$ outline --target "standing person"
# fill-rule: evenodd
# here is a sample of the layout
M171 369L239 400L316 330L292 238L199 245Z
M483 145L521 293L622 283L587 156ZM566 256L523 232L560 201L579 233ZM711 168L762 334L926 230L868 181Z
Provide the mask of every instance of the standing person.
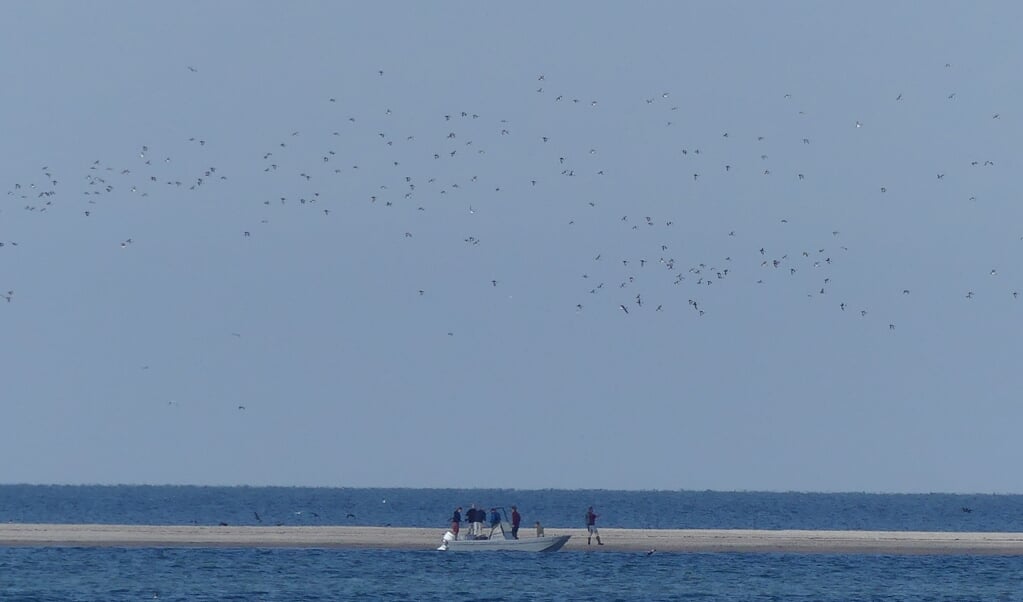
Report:
M451 520L451 530L457 541L460 528L460 524L462 520L461 514L462 508L458 506L454 511Z
M514 539L518 539L518 532L521 520L521 516L517 510L517 506L513 505L511 506L512 512L511 514L512 530L511 532Z
M471 536L476 536L476 520L477 512L475 504L471 504L470 509L467 510L465 519L468 524L470 529L469 534Z
M479 536L483 534L484 524L485 519L486 521L486 512L481 505L476 511L473 523L473 527L475 534ZM473 507L476 508L475 504Z
M589 546L591 542L591 538L595 537L599 546L603 544L600 539L599 533L595 525L595 521L599 515L595 513L592 506L590 506L587 511L585 517L588 534L587 543Z

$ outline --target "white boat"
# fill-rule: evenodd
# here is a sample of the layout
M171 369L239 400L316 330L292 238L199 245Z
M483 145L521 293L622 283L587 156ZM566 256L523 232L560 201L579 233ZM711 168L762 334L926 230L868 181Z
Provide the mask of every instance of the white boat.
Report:
M516 551L539 552L554 552L563 547L570 537L569 535L546 537L537 537L514 539L508 534L496 534L488 539L455 539L453 532L449 531L444 534L442 543L438 550L443 551Z
M569 535L546 537L514 538L511 534L511 525L504 520L491 527L488 535L469 536L463 539L457 539L454 533L450 530L445 533L438 551L514 551L537 552L553 552L562 548L569 539Z

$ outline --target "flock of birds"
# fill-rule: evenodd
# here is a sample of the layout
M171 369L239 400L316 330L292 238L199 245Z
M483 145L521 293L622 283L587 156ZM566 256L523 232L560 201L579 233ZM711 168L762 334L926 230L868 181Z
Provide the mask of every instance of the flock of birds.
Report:
M176 202L195 194L197 198L252 196L253 181L260 191L238 224L236 236L244 240L270 235L269 226L287 211L310 211L324 220L344 220L354 210L370 215L415 255L429 255L438 234L460 243L469 254L489 246L494 258L524 254L535 238L564 233L565 292L575 299L561 308L566 314L617 313L623 318L682 311L697 318L716 311L720 294L753 295L756 287L773 286L894 332L895 320L870 306L864 295L845 294L863 283L850 282L843 272L855 250L871 245L870 239L847 240L840 223L821 225L778 210L768 222L741 218L746 208L731 212L744 226L693 222L707 204L728 202L716 189L763 191L763 196L789 195L816 177L810 160L824 141L814 127L798 128L814 105L786 93L778 100L784 119L796 124L783 140L760 133L722 128L713 136L693 135L684 101L663 90L634 97L629 114L609 119L602 100L575 96L540 73L516 101L538 117L532 120L504 118L479 108L466 107L436 114L400 115L383 102L372 115L349 112L343 99L327 96L311 113L324 116L320 128L290 130L249 153L247 168L217 155L224 142L197 135L170 142L144 141L121 157L87 159L81 171L61 171L45 163L34 173L21 174L7 186L0 220L10 221L9 212L74 215L85 226L94 220L116 220L125 201ZM555 216L556 223L516 237L494 235L502 226L475 224L481 216L540 210ZM484 292L526 285L525 277L496 270L462 286ZM596 142L612 122L646 140L642 148L605 148ZM658 189L679 200L660 204L621 199L609 191L633 188ZM0 261L31 251L8 227L0 244ZM435 294L432 284L424 281L409 283L410 301ZM1002 158L980 156L961 169L995 170ZM0 282L5 303L16 303L21 285ZM667 167L643 173L642 155L664 151L653 163ZM110 241L125 250L145 241L139 234ZM885 298L913 295L911 286L878 292ZM1020 292L1006 283L990 290L1017 299ZM853 132L865 131L870 125L852 117L846 127ZM421 216L442 211L447 229ZM875 182L873 195L891 195L889 183ZM932 181L947 181L951 168L935 169ZM965 302L981 293L965 286L960 293ZM902 92L889 100L892 105L911 102ZM1001 120L1000 112L969 118ZM998 281L998 267L991 266L986 277ZM955 91L948 91L945 102L956 103ZM457 323L442 329L454 337ZM384 81L389 75L379 70L373 77ZM620 163L633 154L632 165Z

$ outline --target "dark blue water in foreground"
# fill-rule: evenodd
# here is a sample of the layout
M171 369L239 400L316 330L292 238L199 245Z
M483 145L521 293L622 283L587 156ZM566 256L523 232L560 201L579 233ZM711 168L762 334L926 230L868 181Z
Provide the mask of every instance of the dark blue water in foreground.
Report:
M1023 600L1023 561L1015 557L855 556L771 554L639 554L568 552L540 555L513 553L452 554L428 551L229 549L0 549L0 597L4 600L62 601L69 600L240 600L248 601L393 600L666 600L689 599L732 600Z
M546 555L499 553L459 555L432 551L241 549L0 548L0 600L348 600L922 600L1023 600L1023 558L990 556L881 556L877 555L600 553L563 551ZM440 534L454 505L519 505L527 525L538 519L550 528L579 527L586 507L594 504L603 527L760 528L979 531L1022 531L1023 495L929 495L671 492L164 487L0 486L0 520L12 522L174 524L235 524L436 526Z

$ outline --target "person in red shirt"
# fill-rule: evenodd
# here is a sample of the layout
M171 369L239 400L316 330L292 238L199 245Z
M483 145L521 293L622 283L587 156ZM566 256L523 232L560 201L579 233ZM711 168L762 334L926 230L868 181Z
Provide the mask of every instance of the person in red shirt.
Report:
M512 510L511 516L512 528L512 535L514 539L518 539L518 532L521 520L521 516L517 510L517 506L511 506Z

